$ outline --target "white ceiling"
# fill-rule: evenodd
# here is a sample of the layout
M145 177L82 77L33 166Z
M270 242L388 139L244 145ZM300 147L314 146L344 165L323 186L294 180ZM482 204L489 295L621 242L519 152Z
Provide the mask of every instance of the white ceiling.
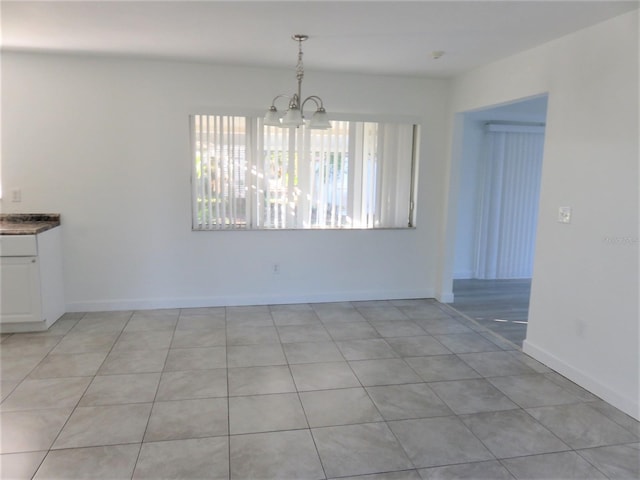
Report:
M595 0L585 1L397 1L183 1L52 1L38 2L4 0L1 5L2 49L152 57L241 65L291 67L295 66L297 46L289 37L294 33L304 33L312 37L303 45L305 66L309 70L320 70L409 75L449 76L516 53L637 8L638 1ZM447 52L438 60L432 59L431 53L438 50Z

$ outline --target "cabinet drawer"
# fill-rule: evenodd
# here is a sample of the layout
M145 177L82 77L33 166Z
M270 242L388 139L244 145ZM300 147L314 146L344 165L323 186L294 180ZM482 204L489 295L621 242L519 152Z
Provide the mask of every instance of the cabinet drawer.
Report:
M0 256L4 257L11 256L37 256L37 246L36 235L2 235L0 238Z

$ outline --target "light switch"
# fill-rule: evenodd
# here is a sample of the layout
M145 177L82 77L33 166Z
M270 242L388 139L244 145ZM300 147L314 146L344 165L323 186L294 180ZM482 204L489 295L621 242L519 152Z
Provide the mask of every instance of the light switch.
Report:
M571 223L571 207L559 207L558 214L558 222L563 223Z

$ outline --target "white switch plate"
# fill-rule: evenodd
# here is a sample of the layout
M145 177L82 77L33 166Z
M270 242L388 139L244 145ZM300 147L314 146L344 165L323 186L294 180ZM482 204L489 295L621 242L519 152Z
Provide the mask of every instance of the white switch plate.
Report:
M559 207L558 214L558 222L563 223L571 223L571 207Z

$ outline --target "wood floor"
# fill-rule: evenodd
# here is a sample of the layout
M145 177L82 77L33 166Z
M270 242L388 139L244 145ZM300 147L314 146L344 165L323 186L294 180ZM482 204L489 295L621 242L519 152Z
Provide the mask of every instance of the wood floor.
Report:
M531 279L503 280L454 280L453 286L455 301L450 305L457 310L472 318L482 325L521 347L526 334L531 284Z

